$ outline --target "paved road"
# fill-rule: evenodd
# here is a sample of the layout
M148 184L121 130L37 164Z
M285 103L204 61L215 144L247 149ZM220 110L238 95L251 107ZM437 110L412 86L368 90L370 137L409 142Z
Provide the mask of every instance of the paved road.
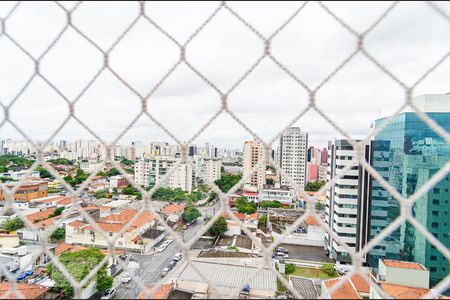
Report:
M160 274L163 268L167 266L171 261L176 252L182 252L180 247L174 240L163 252L150 255L144 255L132 254L135 258L135 262L139 263L139 268L129 275L139 277L146 287L147 286L152 283L157 283L161 278ZM207 206L199 208L202 213L202 217L198 218L197 222L184 231L184 241L188 240L193 237L204 222L203 219L206 215L211 216L213 215L214 211L218 211L220 205L217 201L214 206ZM116 288L117 292L115 298L130 298L128 299L136 298L140 291L139 287L132 281L126 284L121 284ZM183 260L180 260L174 270L170 271L166 278L170 278L172 273L181 267Z

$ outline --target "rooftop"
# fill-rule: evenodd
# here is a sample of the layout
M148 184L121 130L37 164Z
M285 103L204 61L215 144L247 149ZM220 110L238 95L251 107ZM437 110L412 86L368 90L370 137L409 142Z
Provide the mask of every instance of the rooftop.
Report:
M409 262L394 260L390 260L382 259L382 263L383 262L385 266L397 268L409 269L422 270L427 270L422 264L413 262Z
M298 276L289 276L289 279L292 284L292 286L303 298L308 299L316 299L318 298L318 294L315 286L313 281L310 279Z
M191 263L186 266L179 277L180 280L200 282L204 282L204 279L193 269L192 264L200 272L201 272L204 278L208 278L211 283L219 286L237 288L242 288L246 281L250 276L255 275L257 268L247 266L215 263L209 262L192 261ZM268 269L262 269L249 283L251 288L262 290L271 291L273 292L277 290L275 273Z
M337 289L332 293L331 292L330 298L333 299L361 299L361 298L357 291L355 287L349 280L345 280L345 282ZM338 279L334 279L323 281L323 282L327 289L330 290L334 285L339 283L339 281L343 279L341 278L336 278Z
M44 287L44 286L32 284L26 284L16 283L16 287L18 291L22 294L25 299L35 299L39 297L49 290L49 288ZM9 294L10 295L5 295L7 292L11 290L11 287L10 287L8 282L4 282L0 283L0 298L15 299L18 297L13 293Z
M410 287L398 285L393 284L381 283L381 285L383 289L386 294L391 296L395 299L419 299L424 297L430 290L428 289L422 288Z
M31 222L33 223L39 221L45 220L45 219L49 218L49 216L55 212L55 208L48 208L48 209L27 215L27 219Z
M168 299L168 298L170 294L173 289L174 284L163 284L158 287L152 292L152 291L155 287L154 283L153 285L149 285L146 289L148 295L143 291L142 291L138 294L137 299L145 299L149 298L154 299Z
M184 210L184 205L180 204L170 204L166 206L161 210L161 213L166 214L175 214L179 213Z

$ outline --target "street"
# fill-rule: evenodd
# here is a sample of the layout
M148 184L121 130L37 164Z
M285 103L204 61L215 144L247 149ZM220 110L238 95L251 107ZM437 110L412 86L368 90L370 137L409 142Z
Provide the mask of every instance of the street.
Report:
M161 274L162 269L168 266L176 252L182 252L180 246L174 241L162 252L149 255L142 255L133 253L134 261L140 265L135 271L131 271L130 274L132 278L135 276L140 279L145 286L155 283L162 279ZM188 229L184 230L184 241L189 240L196 234L198 229L204 224L204 217L209 216L213 216L213 213L218 211L221 203L217 202L212 206L198 207L202 214L202 216L198 218L196 223L192 224ZM127 299L135 298L140 293L140 289L133 280L126 284L121 283L117 276L114 281L117 286L113 286L117 291L115 298L129 298ZM184 256L183 259L178 262L174 269L170 271L163 281L169 281L173 273L184 264Z

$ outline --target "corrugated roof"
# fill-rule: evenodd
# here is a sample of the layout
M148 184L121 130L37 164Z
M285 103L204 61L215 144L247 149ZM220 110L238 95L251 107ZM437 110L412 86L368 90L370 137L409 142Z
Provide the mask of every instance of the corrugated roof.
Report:
M194 269L190 264L194 264L195 268L199 270L205 278L209 279L210 282L216 285L221 286L237 288L242 288L245 283L245 280L251 276L257 271L257 268L245 266L234 265L194 261L185 267L179 278L181 280L200 282L204 282L204 280ZM269 291L277 291L276 282L276 276L270 269L264 269L258 272L258 275L253 278L249 283L251 288Z
M292 283L293 288L304 298L307 299L316 299L318 298L318 294L313 281L310 279L298 276L289 276L289 278Z

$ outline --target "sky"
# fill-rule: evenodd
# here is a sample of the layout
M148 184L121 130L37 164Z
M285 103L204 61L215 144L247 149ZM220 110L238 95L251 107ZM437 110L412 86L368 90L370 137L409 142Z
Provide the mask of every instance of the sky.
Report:
M210 143L214 146L241 149L243 142L253 136L224 111L198 136L199 131L221 108L220 94L183 62L159 86L158 83L177 62L180 54L178 46L142 16L120 41L115 42L139 15L139 4L134 2L82 2L72 14L72 23L85 35L106 52L115 45L109 53L109 64L112 70L140 95L153 91L147 101L147 108L151 115L181 142L188 141L195 135L194 144ZM103 66L103 54L70 26L54 46L40 59L40 73L70 101L74 101L75 116L105 141L110 142L120 137L119 143L128 144L134 141L163 141L175 143L171 136L146 116L142 116L125 132L141 111L141 99L108 70L101 72L89 88L81 93ZM180 44L186 43L186 60L223 93L229 91L263 54L264 42L226 9L222 8L210 22L190 40L192 35L218 7L218 2L152 2L145 5L146 15ZM423 3L401 2L364 39L365 50L406 85L411 85L450 50L450 22ZM358 140L369 135L372 120L391 115L401 107L405 99L405 90L362 54L358 54L316 92L316 106L341 128ZM356 49L357 39L315 2L306 4L297 16L272 39L271 52L276 59L313 90ZM270 141L308 106L308 92L269 58L265 57L228 95L228 108L263 140ZM69 107L66 101L41 78L35 77L19 97L19 92L36 70L33 61L5 36L0 36L0 101L5 107L17 98L9 110L10 119L32 140L47 140L69 116ZM4 29L20 46L37 60L67 23L65 12L53 2L23 2L8 19ZM229 6L265 37L271 36L303 3L299 2L229 2ZM365 32L383 13L392 2L324 2L329 9L357 32ZM343 137L319 114L311 109L293 125L309 133L309 145L324 147L329 139ZM449 93L450 58L416 86L413 95ZM53 138L68 140L94 137L72 117ZM10 138L20 140L24 137L8 122L0 128L0 139ZM15 2L1 2L0 17L4 19ZM450 2L438 2L441 8L450 15ZM60 2L70 10L75 2ZM4 118L4 111L0 108L0 125Z

